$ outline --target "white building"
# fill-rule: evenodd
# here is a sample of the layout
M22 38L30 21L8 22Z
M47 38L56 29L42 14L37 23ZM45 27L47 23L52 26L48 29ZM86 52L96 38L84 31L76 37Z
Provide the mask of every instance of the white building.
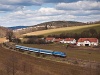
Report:
M77 43L77 46L98 46L98 39L96 38L80 38Z
M47 42L54 42L55 38L51 37L50 39L49 37L44 40Z
M73 38L66 38L63 40L59 42L62 43L67 43L72 44L76 44L76 40Z

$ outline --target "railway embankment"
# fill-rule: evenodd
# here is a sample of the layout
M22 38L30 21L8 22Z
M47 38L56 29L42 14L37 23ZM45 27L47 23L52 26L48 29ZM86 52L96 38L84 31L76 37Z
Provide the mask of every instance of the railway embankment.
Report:
M30 56L34 56L34 57L43 59L57 62L66 63L67 64L79 66L89 68L95 69L100 68L100 62L87 60L84 60L76 58L71 58L67 57L65 58L57 57L50 55L48 55L50 56L41 54L37 55L36 53L32 52L27 52L29 51L22 52L21 50L17 50L15 47L15 45L16 44L7 42L2 44L3 48L5 48L9 50L10 48L10 50L18 52L29 55Z

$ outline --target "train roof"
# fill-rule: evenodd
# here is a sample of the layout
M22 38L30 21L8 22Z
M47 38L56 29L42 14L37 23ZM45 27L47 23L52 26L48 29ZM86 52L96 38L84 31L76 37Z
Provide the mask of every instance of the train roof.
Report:
M54 52L51 50L40 49L41 51L50 52Z
M53 54L58 55L66 55L66 53L58 51L54 51Z
M41 49L29 47L19 45L15 45L17 49L18 48L24 50L26 50L34 52L38 52L46 54L52 54L53 52L54 55L58 55L65 56L67 55L63 52L50 50Z
M38 52L39 52L39 49L37 48L29 48L29 51Z

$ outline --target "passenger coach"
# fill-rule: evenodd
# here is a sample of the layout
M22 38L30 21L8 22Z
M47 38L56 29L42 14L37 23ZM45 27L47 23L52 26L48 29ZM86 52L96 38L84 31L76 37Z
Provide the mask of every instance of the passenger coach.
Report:
M15 48L20 50L23 51L27 51L37 53L49 55L57 56L62 57L66 57L66 54L64 52L56 51L48 50L35 48L28 47L19 45L15 45Z

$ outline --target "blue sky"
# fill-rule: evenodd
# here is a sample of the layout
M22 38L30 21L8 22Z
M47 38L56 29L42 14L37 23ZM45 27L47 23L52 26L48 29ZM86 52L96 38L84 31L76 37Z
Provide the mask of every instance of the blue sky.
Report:
M57 20L64 21L72 21L87 22L96 21L100 21L100 0L0 0L0 26L10 27L13 26L20 26L18 25L24 26L28 26L37 24L50 21L59 21Z

